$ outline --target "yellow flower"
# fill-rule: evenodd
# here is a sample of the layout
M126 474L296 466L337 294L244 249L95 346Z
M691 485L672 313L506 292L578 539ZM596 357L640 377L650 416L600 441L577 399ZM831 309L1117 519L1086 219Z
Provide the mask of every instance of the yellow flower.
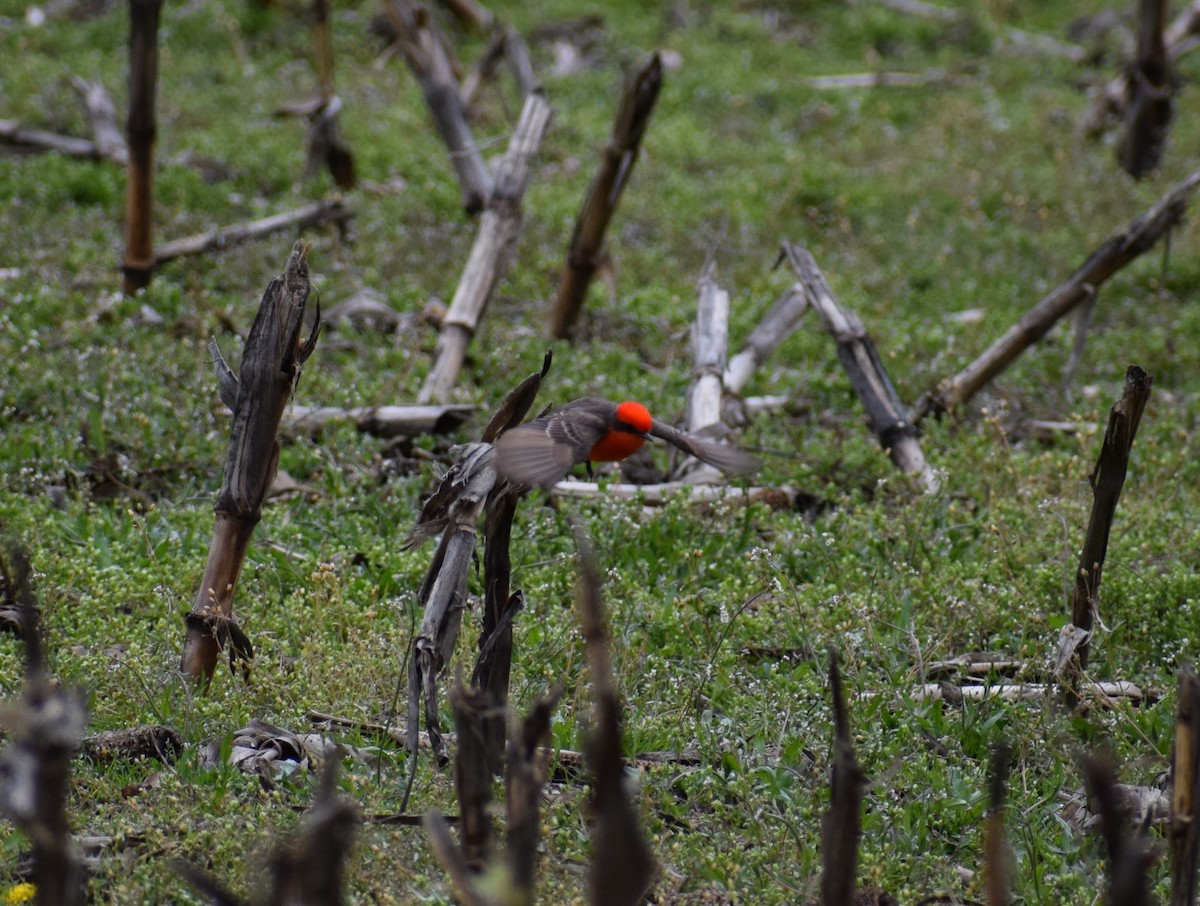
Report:
M26 903L33 900L36 895L36 888L33 883L23 882L8 889L4 896L4 903L8 905Z

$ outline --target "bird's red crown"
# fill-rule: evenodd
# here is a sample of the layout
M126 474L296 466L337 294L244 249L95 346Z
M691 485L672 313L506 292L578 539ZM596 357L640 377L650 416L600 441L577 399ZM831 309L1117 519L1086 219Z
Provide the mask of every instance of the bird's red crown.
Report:
M652 426L652 418L650 413L644 405L635 401L624 401L617 406L616 413L616 420L629 425L641 433L649 432Z

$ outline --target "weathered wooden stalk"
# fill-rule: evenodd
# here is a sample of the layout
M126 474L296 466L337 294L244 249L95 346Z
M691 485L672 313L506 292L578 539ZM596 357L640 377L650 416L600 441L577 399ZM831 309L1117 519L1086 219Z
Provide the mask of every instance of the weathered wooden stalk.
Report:
M384 11L395 31L400 48L421 89L438 131L449 150L451 163L459 179L464 209L472 214L482 210L493 192L492 179L468 124L455 73L448 54L439 37L429 26L427 10L411 0L385 0Z
M797 327L803 314L808 310L808 298L801 284L797 283L790 287L772 306L752 331L739 352L729 360L724 379L726 391L736 394L741 392L755 371L766 359Z
M656 51L641 67L627 85L613 128L612 134L573 230L551 318L550 335L557 338L569 338L579 315L587 290L599 263L600 251L607 228L636 162L641 142L662 85L662 69L660 57Z
M231 662L253 656L248 643L233 618L233 596L252 533L261 516L261 506L276 473L279 448L276 436L284 409L299 379L301 366L312 353L320 329L319 312L307 341L301 335L310 288L306 259L310 246L302 241L295 244L282 274L272 280L265 292L245 345L238 379L224 362L214 343L210 345L217 368L221 400L232 410L233 418L221 489L216 504L216 522L204 575L189 614L181 668L186 676L207 686L213 674L219 651L224 644L231 644Z
M1125 479L1130 455L1142 414L1150 396L1152 376L1135 364L1127 369L1122 397L1112 408L1100 455L1089 479L1094 495L1093 504L1076 574L1072 605L1071 623L1064 627L1060 638L1057 670L1063 681L1067 700L1073 706L1079 702L1079 687L1086 671L1091 639L1099 605L1101 578L1112 521Z
M1197 902L1197 860L1200 853L1200 729L1200 680L1192 666L1184 666L1179 673L1175 734L1172 758L1172 783L1171 816L1168 834L1172 885L1169 906L1194 906Z
M163 0L129 0L130 20L129 56L130 65L128 113L126 127L128 154L126 205L126 245L123 266L125 293L131 295L149 284L155 261L153 242L153 177L156 130L155 102L158 70L158 29Z
M1140 178L1157 166L1165 148L1169 127L1174 114L1173 90L1175 80L1164 39L1167 8L1167 0L1141 0L1137 59L1130 68L1127 76L1129 83L1129 103L1125 113L1124 132L1117 148L1117 159L1121 166L1135 178Z
M1010 858L1006 843L1005 829L1006 789L1011 751L1006 743L999 743L993 753L989 783L989 805L984 820L984 839L985 881L987 896L987 906L1007 906L1010 900L1010 885L1008 865Z
M910 419L916 424L929 415L950 412L970 398L1029 347L1047 333L1055 323L1079 304L1094 296L1105 281L1127 264L1153 247L1168 230L1179 223L1187 208L1190 196L1200 184L1199 168L1161 199L1157 204L1103 244L1061 285L1032 308L1011 328L979 357L959 373L947 379L916 402Z
M492 772L484 729L484 719L494 706L487 691L465 686L459 680L450 693L450 703L454 719L458 743L454 761L454 779L460 810L459 830L461 847L468 866L477 874L485 870L491 850L493 834L490 807L492 800Z
M433 363L417 398L418 404L445 403L461 371L467 348L495 288L511 263L522 224L522 200L532 174L532 163L550 123L552 109L540 92L528 96L508 149L498 167L494 188L481 219L479 231L451 304L442 322Z
M823 906L854 906L858 849L860 835L864 772L857 761L836 653L831 651L829 672L834 723L834 752L831 770L831 803L821 819L821 852L822 864L821 889Z
M799 245L784 242L783 251L804 289L809 302L837 343L838 356L858 397L866 409L869 426L894 463L905 473L919 476L927 491L932 492L940 486L937 477L926 461L917 439L917 428L907 417L906 408L901 402L860 319L841 305L830 289L811 254Z
M1082 760L1085 783L1092 810L1100 815L1100 830L1107 852L1108 885L1103 901L1110 906L1146 906L1150 903L1147 870L1153 859L1140 836L1134 837L1127 828L1128 820L1122 809L1117 787L1117 779L1114 767L1108 758L1087 756Z

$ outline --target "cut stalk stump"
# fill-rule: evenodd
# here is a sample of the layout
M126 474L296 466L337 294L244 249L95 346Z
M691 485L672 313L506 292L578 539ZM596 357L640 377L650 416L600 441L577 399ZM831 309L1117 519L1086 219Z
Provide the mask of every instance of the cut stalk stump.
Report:
M153 180L156 127L155 103L158 69L158 28L163 0L129 0L130 22L129 53L129 103L126 127L128 154L125 237L126 245L123 265L125 294L132 295L148 286L155 263L153 244Z
M1175 737L1172 755L1172 791L1169 839L1172 888L1169 906L1195 906L1197 899L1197 860L1200 853L1200 815L1197 808L1200 803L1200 679L1192 667L1184 666L1179 674Z
M277 471L279 445L276 436L285 407L295 388L303 365L315 347L320 328L319 307L307 340L301 335L310 288L306 259L310 246L305 242L296 242L282 275L273 279L264 294L243 352L239 379L225 363L214 342L210 344L218 374L220 397L234 415L222 483L216 504L216 522L204 575L189 614L181 669L186 676L207 686L212 677L219 651L229 645L231 669L239 661L248 679L253 647L232 616L233 595L253 531L260 518L262 503Z
M1127 370L1122 398L1112 408L1100 455L1089 479L1094 495L1093 505L1076 573L1071 620L1061 631L1055 672L1062 681L1065 698L1070 708L1078 705L1087 667L1090 643L1098 613L1101 578L1112 521L1125 479L1130 455L1141 417L1150 396L1152 376L1137 365L1131 365Z

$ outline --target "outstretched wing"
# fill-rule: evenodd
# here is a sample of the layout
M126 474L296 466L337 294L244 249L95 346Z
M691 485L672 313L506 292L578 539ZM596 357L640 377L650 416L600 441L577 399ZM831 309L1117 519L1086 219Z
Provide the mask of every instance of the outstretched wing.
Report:
M498 474L513 483L529 487L549 487L564 477L575 464L585 461L590 450L604 434L611 419L612 405L598 399L584 398L573 402L547 415L506 431L495 443L496 456L495 461Z
M727 473L748 474L758 470L762 465L762 461L755 456L737 447L722 444L685 433L655 419L649 433L674 445L685 452Z

